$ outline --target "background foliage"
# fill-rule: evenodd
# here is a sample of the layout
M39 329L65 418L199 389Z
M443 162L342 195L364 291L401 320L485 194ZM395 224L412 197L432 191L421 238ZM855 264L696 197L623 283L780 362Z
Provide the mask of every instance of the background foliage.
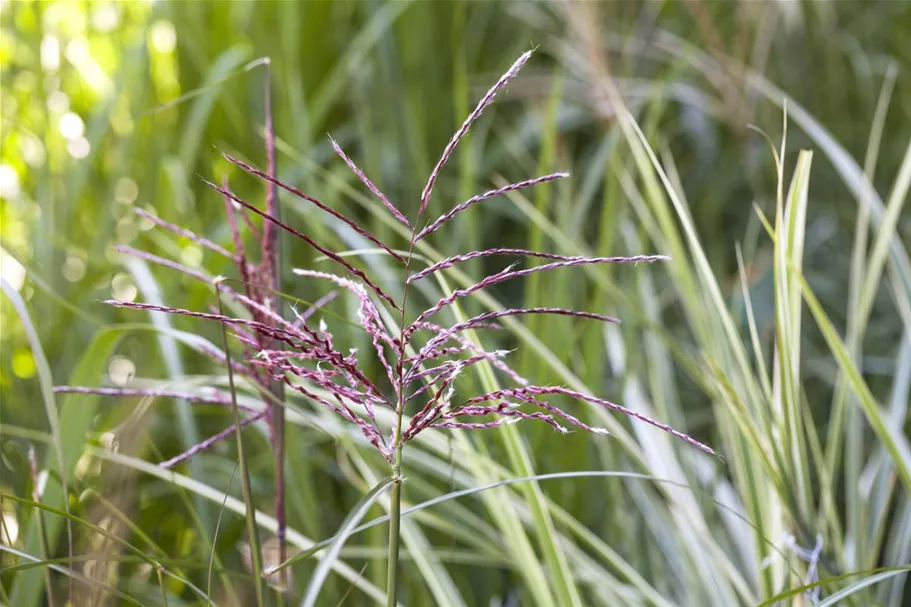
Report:
M474 314L498 305L563 306L620 316L623 325L605 330L577 319L541 318L509 324L500 338L523 375L604 396L682 428L725 454L719 461L616 417L611 439L526 426L521 431L528 460L519 466L495 431L428 438L411 452L405 495L411 505L459 490L530 474L601 470L619 477L564 477L506 487L440 503L409 518L402 604L563 604L564 595L581 604L753 605L820 577L824 585L780 600L805 605L834 596L845 604L909 605L904 573L874 569L908 565L911 534L907 405L911 375L911 217L904 207L911 171L911 9L904 2L690 2L3 2L0 38L2 138L0 173L3 296L0 369L3 495L33 499L27 449L36 447L45 504L62 509L55 441L69 470L75 554L107 553L116 562L69 560L63 516L44 513L50 552L37 551L38 509L5 498L0 601L38 605L47 585L41 569L15 569L30 558L59 558L49 582L59 602L71 571L147 604L196 604L208 588L206 573L224 492L240 496L233 445L224 443L168 477L153 465L231 423L225 410L168 401L47 395L41 384L140 384L162 379L187 391L225 383L224 372L183 343L185 330L218 343L218 327L180 318L164 320L102 305L111 296L205 310L214 303L210 289L175 273L122 259L111 246L125 242L218 274L230 269L193 243L156 230L132 212L138 207L225 245L231 240L220 199L197 179L228 177L246 199L261 200L262 186L221 159L219 149L264 166L262 57L271 57L279 176L362 220L376 235L395 237L327 143L329 131L401 209L413 216L424 180L449 136L489 84L524 50L539 44L533 61L463 143L436 191L437 213L494 185L560 169L573 178L470 210L431 241L430 258L494 246L519 246L571 255L671 254L674 262L658 267L591 269L581 281L571 271L509 284L465 305ZM303 546L332 536L355 504L387 473L350 430L302 401L288 431L289 522ZM322 592L323 605L382 602L386 534L380 525L350 538ZM211 596L218 604L242 604L250 586L243 554L243 503L229 501L218 532ZM355 234L291 196L281 196L285 219L339 250L364 247ZM260 429L247 433L256 506L269 513L274 482L267 439ZM284 239L285 291L310 302L325 292L304 292L290 269L326 265L290 239ZM758 126L779 145L785 96L789 118L783 175ZM295 563L291 602L302 597L316 560ZM172 578L86 522L156 558ZM546 496L548 526L529 511L534 491ZM541 569L541 588L517 565L517 552ZM466 266L469 276L500 269L495 260ZM555 569L548 545L570 564L568 579ZM339 297L331 309L347 318L352 304ZM60 411L59 432L49 425L47 409ZM788 206L776 217L778 185ZM367 519L386 512L381 498Z

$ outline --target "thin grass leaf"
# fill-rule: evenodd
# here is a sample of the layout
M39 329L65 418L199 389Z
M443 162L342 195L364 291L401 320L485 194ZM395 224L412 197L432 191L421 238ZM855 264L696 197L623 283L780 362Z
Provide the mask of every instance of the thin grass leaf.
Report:
M30 468L32 484L32 498L36 503L40 503L39 488L40 482L34 446L29 444L28 455L28 460ZM40 511L36 513L39 536L39 540L42 548L42 558L46 560L52 555L48 543L45 527L44 512ZM45 569L46 583L46 595L47 601L50 607L55 605L53 590L52 579L50 573L50 569ZM7 528L6 533L7 538L9 538L9 532Z
M85 449L85 436L93 425L100 398L89 395L73 395L61 402L59 426L68 430L59 437L63 458L71 470ZM109 359L122 337L116 328L103 328L95 333L70 377L70 382L74 384L87 384L96 381L103 373ZM43 577L37 572L26 572L17 576L12 585L11 600L12 605L38 605ZM63 504L65 497L59 484L49 482L43 495L45 504ZM38 552L38 531L35 525L30 523L23 536L26 550ZM47 521L46 529L49 542L53 547L59 532L59 526L64 519L53 517ZM49 454L45 467L49 468L54 465L56 454Z
M95 458L127 467L174 484L217 504L225 503L227 509L242 516L246 515L247 509L244 502L212 487L189 477L169 470L165 470L155 465L137 458L90 447L86 451ZM378 604L385 604L385 593L368 581L361 579L355 570L340 561L335 561L334 570L345 579L353 583ZM255 511L255 519L258 526L273 533L277 532L277 524L275 519L261 511ZM309 549L314 543L294 529L288 528L288 541L301 549Z
M71 569L54 564L47 563L43 560L29 554L4 544L0 544L0 551L2 551L47 567L49 569L55 571L64 575L68 578L79 582L90 588L99 589L112 596L114 596L130 604L145 607L145 604L116 588L100 582L95 581Z
M816 604L817 607L830 607L840 604L839 601L871 585L911 570L911 566L892 568L879 568L849 573L830 577L797 587L778 594L762 602L755 607L772 607L784 600L805 593L810 590L859 576L870 576L865 579L847 587Z
M593 258L581 256L568 256L532 251L524 249L495 248L481 251L475 251L465 254L454 256L440 261L419 272L408 277L408 283L417 281L437 271L449 268L456 264L480 257L499 255L511 255L532 257L569 262L581 262ZM661 261L669 261L670 257L662 255L641 255L639 256L625 256L601 258L601 263L649 263Z
M332 566L338 558L341 550L355 528L373 505L391 484L393 479L389 477L384 479L378 484L356 504L345 518L333 539L325 556L320 562L310 579L301 607L311 607L315 605L323 585L331 570ZM266 571L267 576L275 571Z
M804 278L797 270L792 268L802 290L803 297L839 366L841 372L845 374L849 387L857 399L871 427L888 453L899 477L907 490L911 492L911 448L906 437L902 436L900 429L893 427L885 417L867 385L852 360L844 344L815 295Z
M69 514L69 495L68 482L70 465L66 458L61 437L59 415L53 388L54 384L50 368L39 338L25 304L18 292L4 278L0 276L0 286L16 310L26 334L37 370L40 388L56 456L56 461L63 493L63 503L65 511ZM72 526L67 519L67 554L72 558L74 548ZM43 548L50 550L44 528L43 520L39 520ZM72 587L70 587L70 597L72 597Z
M220 529L222 518L225 508L225 500L223 500L216 522L215 528L213 534L210 550L210 556L208 564L206 594L211 597L213 564L215 560L217 540ZM229 489L232 486L235 474L237 470L237 466L235 464L228 482ZM207 604L212 605L211 598ZM224 497L227 499L227 492Z

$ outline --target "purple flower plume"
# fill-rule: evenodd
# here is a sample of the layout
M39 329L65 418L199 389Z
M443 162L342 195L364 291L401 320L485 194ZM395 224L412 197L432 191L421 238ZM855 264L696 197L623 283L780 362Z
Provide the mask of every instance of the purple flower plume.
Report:
M421 231L415 239L416 242L438 229L456 215L473 205L488 199L502 194L556 180L562 178L569 177L569 173L559 172L511 184L491 190L475 196L451 209Z
M520 270L513 270L514 266L510 266L498 273L490 275L477 283L464 289L457 290L437 302L437 304L421 313L415 322L420 322L425 320L451 304L457 299L468 295L484 288L491 286L516 278L527 276L534 273L560 268L603 263L616 263L620 260L625 262L634 261L654 261L667 258L662 256L642 256L638 259L634 258L600 257L579 257L568 260L556 261L552 263Z
M605 258L588 258L581 256L566 256L543 252L538 252L525 249L507 248L495 248L486 250L474 251L444 259L432 265L427 268L408 277L407 282L411 283L422 279L431 274L440 270L447 269L459 263L480 257L503 255L522 257L533 257L561 261L584 262L589 259L598 259L597 263L632 263L666 261L670 259L668 256L658 255L624 256Z
M262 171L226 154L224 158L267 184L265 212L232 193L225 181L222 186L203 180L222 197L234 252L141 210L141 217L234 261L243 288L148 252L120 245L118 251L185 274L206 284L216 283L219 295L233 300L242 317L231 317L213 307L209 313L146 303L107 301L113 306L181 315L223 323L239 356L230 356L232 370L247 377L244 390L252 387L263 396L264 409L240 407L246 413L242 426L264 418L274 438L281 430L282 400L291 393L333 413L357 427L367 442L392 464L405 444L426 429L485 429L533 419L564 433L576 429L604 436L609 433L549 401L554 398L571 399L613 411L658 428L706 452L715 453L710 447L659 421L599 397L561 387L532 385L506 362L508 351L485 348L465 331L500 327L496 320L538 313L617 323L617 319L604 314L553 307L515 308L493 311L451 323L427 321L461 298L505 281L555 269L595 264L666 261L666 256L593 257L571 256L513 248L492 248L455 255L410 274L414 246L470 206L502 194L567 177L568 173L553 173L489 190L449 209L420 231L376 186L330 136L334 151L399 222L413 229L406 256L396 252L353 219L275 177L274 150L267 149L268 172ZM404 264L396 300L365 271L278 219L273 185L282 188L327 212ZM303 311L278 305L281 288L274 237L279 227L344 268L346 275L296 268L293 272L308 283L329 282L335 289ZM545 264L518 270L514 264L440 298L424 310L405 315L405 300L413 307L421 293L409 293L412 283L471 259L498 255L548 260ZM327 319L313 317L344 289L357 298L356 323L368 334L372 347L365 353L340 351ZM449 141L429 176L421 196L418 218L426 211L440 172L469 128L531 57L528 51L491 87ZM100 394L115 397L162 397L231 406L231 395L215 390L202 393L150 388L97 388L70 386L55 388L59 392ZM463 373L482 363L491 364L506 387L475 396L454 398ZM231 426L159 465L170 468L228 437L236 430ZM245 225L260 244L259 256L245 248L240 228ZM224 366L228 361L227 354L204 346L202 353ZM264 219L262 233L255 230L250 213ZM373 376L374 365L365 365L365 357L383 368ZM283 437L271 443L277 454L282 448ZM377 412L395 415L393 424ZM402 325L393 332L391 328L399 317ZM485 341L496 337L483 332Z
M309 202L338 219L400 261L404 261L403 257L373 235L357 222L298 189L279 180L227 154L223 154L225 159L250 173L284 189ZM236 202L243 203L232 196Z
M277 225L303 241L316 250L344 267L351 273L357 276L367 285L394 308L399 309L394 300L372 281L360 270L351 265L342 257L328 249L318 244L307 236L275 218L270 216L215 184L203 179L206 184L251 211L261 216L268 221ZM384 245L381 247L388 251L399 259L400 256ZM362 229L358 232L367 237L367 232Z
M524 66L532 55L532 51L528 51L519 57L509 69L485 95L449 141L436 165L433 169L422 193L418 216L423 214L430 200L435 183L443 167L452 154L460 140L464 137L473 123L480 117L483 112L494 100L497 94Z
M379 198L384 206L392 213L394 217L404 225L409 228L412 226L408 220L388 199L366 175L347 155L330 135L329 140L336 154L340 156L349 168L362 182L372 192Z

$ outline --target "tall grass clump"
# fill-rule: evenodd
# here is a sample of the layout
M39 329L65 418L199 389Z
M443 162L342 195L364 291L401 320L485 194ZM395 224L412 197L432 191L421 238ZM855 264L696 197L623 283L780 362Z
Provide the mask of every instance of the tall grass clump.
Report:
M270 118L266 121L267 166L265 171L225 153L224 160L263 181L267 192L264 209L235 195L226 183L205 182L222 197L234 245L231 251L166 221L144 213L145 218L235 263L237 277L212 277L173 261L131 247L119 247L119 252L176 270L213 286L218 303L206 312L157 304L110 300L109 305L216 321L224 332L224 351L208 353L228 368L229 391L213 389L204 395L144 388L57 387L58 392L84 392L125 396L168 396L232 407L236 423L159 466L171 468L232 435L236 436L241 478L248 519L248 533L259 604L263 604L262 579L280 575L294 559L286 559L283 488L285 476L283 391L295 392L314 405L329 410L354 427L388 464L389 476L375 485L346 521L329 550L333 556L367 510L386 490L390 490L386 604L396 606L399 574L403 485L406 479L403 454L407 444L424 432L436 430L486 430L526 420L540 421L561 434L576 429L605 436L607 429L592 425L553 402L559 398L575 400L647 423L714 455L713 449L664 423L588 392L559 385L539 385L519 375L507 361L508 351L485 349L478 335L498 328L499 319L537 315L557 315L606 323L619 322L609 315L557 307L522 307L494 310L466 318L458 309L458 301L480 291L519 278L558 269L605 264L655 262L669 259L661 254L611 257L563 255L519 248L492 248L466 252L431 263L414 251L419 242L442 230L461 212L494 197L567 177L568 173L556 172L487 190L428 220L437 179L458 145L475 122L532 56L530 51L523 54L484 95L447 144L427 180L412 218L394 205L331 137L332 149L409 236L399 249L370 232L361 222L276 177ZM275 464L279 564L264 569L253 513L242 427L262 419L268 423ZM280 188L324 211L365 240L397 270L397 283L356 265L350 256L321 245L303 229L280 219L274 188ZM278 228L302 242L336 265L338 272L301 268L292 270L308 293L318 291L308 286L322 281L337 289L301 312L293 305L288 316L280 303L286 297L278 283ZM521 269L516 262L427 304L419 303L421 283L436 277L445 291L444 272L470 260L492 256L540 259L547 263ZM372 345L369 354L338 346L327 318L314 319L338 292L350 293L356 303L356 324ZM467 369L487 365L499 374L489 390L469 396L457 394L458 379ZM311 579L303 604L314 605L331 559L326 557ZM239 404L234 377L262 395L262 409ZM259 246L259 259L254 261L244 245L241 224Z

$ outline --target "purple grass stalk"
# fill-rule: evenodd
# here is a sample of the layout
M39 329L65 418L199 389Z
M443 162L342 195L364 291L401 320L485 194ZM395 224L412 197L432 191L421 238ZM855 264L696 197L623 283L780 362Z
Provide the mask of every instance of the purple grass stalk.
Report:
M464 430L477 430L495 428L504 425L515 423L521 420L515 417L503 417L487 422L460 422L448 421L435 423L432 427Z
M264 71L265 146L267 165L267 172L265 176L270 183L266 185L265 208L266 214L270 217L278 219L280 215L278 207L274 181L276 172L274 131L272 107L271 63L268 62ZM274 289L278 289L278 231L275 225L269 223L263 226L263 239L262 262L266 264L267 276L270 281L269 287Z
M487 353L490 357L491 364L511 378L512 380L521 385L526 385L531 382L521 376L500 358L489 353ZM469 340L454 333L447 338L459 343L464 350L469 350L478 354L483 354L487 352ZM421 322L418 326L419 329L429 329L434 331L438 334L449 330L432 323L426 322ZM431 358L435 358L435 351L428 351L428 355L422 360L427 360ZM414 359L416 360L421 357L420 353Z
M406 376L406 382L410 384L422 380L428 381L432 383L439 380L438 375L446 371L451 371L453 367L454 361L447 361L442 364L419 372L408 374ZM425 380L429 376L438 376L429 380Z
M261 319L267 318L275 321L279 324L284 325L290 334L295 334L301 327L287 321L282 317L250 297L249 292L250 283L245 280L243 284L248 290L248 295L240 294L224 284L221 285L221 290L245 305L254 312L259 314ZM173 261L123 245L115 245L115 249L119 252L137 257L181 272L206 283L211 283L212 279L199 272ZM251 337L246 339L240 338L244 342L255 346L259 349L260 344ZM249 278L245 271L245 277Z
M264 237L254 224L247 210L239 205L236 208L232 201L232 208L239 212L242 219L246 227L250 231L254 238L260 245L261 250L265 248L265 242Z
M378 286L374 283L360 270L354 267L340 256L317 243L304 234L275 218L268 216L260 210L209 181L203 179L204 182L212 188L253 212L260 215L269 222L274 223L300 239L316 250L345 268L351 273L357 276L378 295L388 302L394 309L400 310L395 301Z
M214 391L210 394L202 394L179 391L136 388L113 388L78 386L54 386L54 393L68 393L91 394L110 396L168 398L181 399L195 403L204 403L224 405L231 405L230 397ZM240 408L250 411L258 411L255 409L239 405Z
M233 424L224 430L206 439L195 445L186 451L168 460L158 463L161 468L171 468L176 465L191 458L197 454L210 448L219 442L231 436L236 432L236 428ZM267 416L269 412L268 410L263 410L252 416L244 419L240 421L240 426L244 427Z
M283 182L227 154L223 154L225 159L248 172L284 189L309 202L341 221L388 253L399 261L404 262L404 258L368 231L354 220L294 187ZM244 204L235 198L234 201Z
M479 282L467 288L454 291L448 296L440 300L436 305L420 314L414 323L422 321L431 316L452 303L457 299L465 296L487 287L513 279L536 273L560 268L603 263L616 263L619 258L613 257L593 257L589 258L581 258L568 261L560 261L521 270L514 270L512 265L498 273L487 276ZM640 261L654 261L668 259L664 256L641 256Z
M298 359L303 360L315 360L322 363L325 359L314 350L298 351L260 349L250 363L260 365L262 363L256 359L264 359L267 364L273 362L280 362L286 360Z
M425 347L430 351L446 342L451 336L459 332L476 327L492 319L522 315L542 314L557 315L599 320L604 322L619 323L619 319L612 317L588 312L578 311L561 308L550 308L541 307L537 308L530 308L510 309L485 313L453 326L446 331L437 335Z
M533 257L561 261L582 261L590 258L579 256L566 256L523 249L507 248L493 248L454 256L440 261L409 277L407 282L414 282L440 270L447 269L456 264L480 257L503 255L511 255L525 257ZM640 256L622 256L606 258L601 258L600 263L647 263L670 260L669 257L661 255L642 255Z
M283 342L294 348L298 345L292 340L300 338L281 329L273 328L258 322L245 319L235 318L222 315L193 311L165 306L117 300L105 300L104 303L116 307L123 307L144 310L155 311L219 321L231 325L248 326L263 334Z
M514 408L512 404L504 402L499 405L492 407L464 407L459 410L443 414L440 419L443 420L456 420L461 417L489 416L494 414L505 417L513 417L522 420L538 420L546 423L562 434L566 434L570 431L560 424L550 415L539 412L527 413Z
M223 196L223 200L231 234L235 249L235 257L242 262L242 268L246 266L246 257L242 240L238 227L234 205L233 201L227 196ZM222 186L225 191L229 191L228 177L224 177L222 181ZM245 283L249 280L245 275L243 279Z
M227 258L232 260L236 259L234 255L219 245L186 229L165 221L152 214L147 212L140 208L134 208L135 212L140 216L152 222L157 225L186 238Z
M211 283L212 278L205 275L200 272L181 264L141 250L136 249L127 245L118 245L113 247L117 252L150 262L165 267L172 269L185 274L191 277L206 283Z
M450 399L454 392L453 383L465 365L456 364L450 374L443 379L436 392L425 404L423 408L413 416L409 425L406 429L403 437L412 436L421 429L421 420L434 418L439 411L449 403Z
M562 418L571 425L579 428L593 434L609 435L609 431L603 428L590 426L568 413L558 407L525 394L517 394L513 397L525 403L532 405L545 410L554 416ZM502 407L507 407L511 409L519 408L520 404L502 401L497 405L481 408L494 409L498 409ZM452 413L456 415L461 411L472 411L481 410L472 405L461 406Z
M320 298L310 306L301 314L298 314L295 310L296 321L292 324L297 327L306 322L316 311L321 309L327 305L338 296L338 291L334 290Z
M332 274L322 272L305 270L295 268L294 273L298 275L329 280L354 293L360 302L358 310L358 315L361 325L370 336L377 355L387 374L389 380L398 395L398 387L393 369L388 362L385 355L383 343L392 344L392 339L384 329L377 309L362 286L354 281Z
M428 380L426 380L424 384L414 392L405 398L406 403L413 401L417 397L435 386L437 382L443 379L447 376L447 371L451 371L450 365L443 365L443 366L435 368L424 377L433 376Z
M231 331L230 335L244 346L247 348L251 348L255 350L259 350L260 342L244 333L239 331Z
M343 417L345 419L356 424L370 443L375 445L388 460L392 453L390 449L386 446L381 434L375 427L359 416L355 414L352 410L345 405L337 406L325 399L303 387L302 385L291 382L287 376L276 373L272 376L281 380L289 387L305 396L309 399L322 405Z
M342 354L333 350L330 343L320 337L305 325L295 326L256 302L220 284L220 289L230 294L243 303L282 324L287 325L287 329L272 327L261 322L229 317L217 314L210 314L160 306L113 300L104 302L116 306L159 311L220 321L235 325L249 326L261 334L272 339L276 339L293 347L297 347L290 338L297 339L324 352L327 361L345 368L376 393L380 391L351 363L346 361ZM236 339L258 350L262 349L258 341L240 334L234 333ZM300 328L308 334L296 332Z
M273 380L268 387L275 401L267 405L272 410L269 418L270 426L270 437L275 460L275 485L276 489L275 512L277 527L276 535L279 543L279 558L282 562L286 557L286 521L284 468L285 464L285 430L284 383ZM273 223L269 222L264 226L263 233L261 262L267 281L267 287L273 291L281 291L281 274L279 262L280 244L279 231ZM267 175L274 179L276 172L274 126L272 108L271 60L267 59L264 71L265 144L267 167ZM277 201L277 193L272 182L266 184L265 208L268 216L280 220L280 211ZM280 301L271 294L264 294L262 299L270 311L278 311L280 316ZM285 586L285 572L280 575L279 585Z
M481 115L486 107L492 103L497 94L510 80L516 76L532 55L532 51L527 51L521 55L493 87L491 87L475 108L469 115L447 144L439 160L430 175L422 193L418 217L423 214L431 198L435 183L443 167L450 157L458 143L465 135L471 126Z
M349 168L362 182L366 186L380 199L382 203L393 215L400 222L407 227L412 228L411 224L408 220L388 199L366 175L350 158L330 135L329 137L330 142L336 154L340 156Z
M279 369L316 384L329 392L335 398L339 405L351 410L349 406L340 399L345 399L354 403L362 405L371 421L376 425L375 411L373 405L374 399L356 390L331 381L331 376L320 370L313 370L287 363L272 364L273 369Z
M653 419L638 412L605 400L573 390L557 386L528 386L520 388L508 388L480 395L467 400L462 404L473 404L498 399L504 397L521 398L521 396L562 395L575 399L580 400L619 412L660 429L712 455L718 455L713 449L686 434L678 431L668 425Z
M382 406L389 407L387 402L368 393L359 391L353 388L347 387L332 381L330 377L340 377L341 373L333 371L308 369L288 362L282 362L271 360L253 361L254 365L261 365L270 369L279 369L313 382L331 392L336 393L354 402L362 404L371 416L374 417L372 403L378 404Z
M562 172L558 172L503 186L490 190L475 196L460 204L454 207L422 230L415 239L415 242L421 241L424 237L435 231L459 213L473 205L488 199L513 191L518 190L553 181L559 179L569 177L569 173Z
M412 364L419 361L426 361L447 356L451 356L465 352L469 348L465 346L451 346L453 347L437 348L429 352L425 355L418 354L404 359L404 364ZM411 381L418 379L422 374L410 376Z
M214 360L223 365L227 362L227 358L220 352L216 349L203 345L197 346L197 348L202 354ZM231 360L231 366L234 372L258 381L260 378L256 373L245 365L234 360Z
M223 195L223 200L235 249L236 262L240 275L248 296L252 296L250 273L246 255L236 220L236 215L233 203L229 197ZM222 183L225 190L228 190L228 181L225 176ZM266 248L264 240L262 248Z
M465 368L481 362L488 362L506 355L507 351L500 351L492 352L482 351L481 354L476 355L466 359L460 359L449 361L438 367L419 373L413 373L417 368L416 364L406 375L404 380L406 384L410 384L418 379L422 376L426 376L429 372L448 366L452 372L460 372Z

